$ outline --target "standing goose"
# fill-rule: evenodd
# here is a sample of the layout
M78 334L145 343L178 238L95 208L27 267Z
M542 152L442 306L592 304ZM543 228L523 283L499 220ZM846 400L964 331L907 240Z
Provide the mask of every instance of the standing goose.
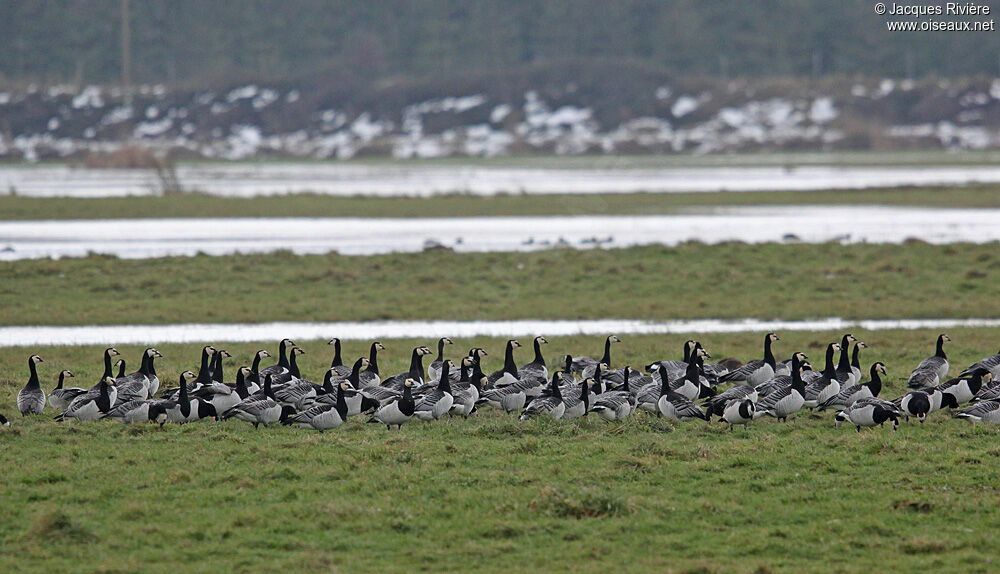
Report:
M126 363L125 359L121 358L116 360L114 364L114 368L117 368L117 374L114 375L115 380L126 375L125 371Z
M201 360L198 374L188 384L189 386L188 391L194 391L200 388L204 384L212 384L211 371L212 358L216 351L214 347L208 345L203 347L201 354ZM179 395L180 387L175 387L166 389L161 392L160 397L176 400Z
M208 386L204 386L193 393L196 397L211 404L214 408L216 413L224 413L237 405L250 395L249 390L246 385L246 378L252 372L248 367L242 366L237 371L236 382L233 387L218 383Z
M154 359L163 356L154 348L148 348L142 353L139 369L132 373L115 377L119 393L115 403L120 403L133 400L144 400L154 396L159 387L159 380L156 374L154 364Z
M89 390L98 390L100 386L105 380L114 376L113 370L112 357L121 355L114 347L108 347L104 353L104 371L101 377L95 385Z
M735 425L743 425L744 429L748 428L748 424L755 418L756 408L756 403L747 397L742 399L731 399L724 406L721 420L729 424L730 431L732 432Z
M274 376L271 383L276 387L294 382L301 379L301 373L297 361L297 357L306 353L302 348L295 346L288 351L289 359L288 371Z
M610 352L611 344L621 342L619 338L615 335L611 335L606 338L604 349L604 353L599 361L587 356L574 357L572 364L573 372L581 374L582 378L587 378L593 376L593 372L599 363L603 363L610 366L611 362Z
M492 387L500 387L515 384L519 379L519 375L517 367L513 357L513 350L522 346L517 340L511 339L506 343L504 364L503 368L488 375L488 384Z
M532 376L539 377L543 379L548 379L548 372L546 364L542 354L541 347L542 344L547 344L548 342L543 336L536 336L533 341L534 357L532 361L522 366L519 372L519 378L524 378L528 376Z
M57 386L48 396L49 404L58 411L64 411L75 398L87 392L86 389L76 387L72 388L63 387L65 378L73 378L74 376L72 372L68 370L62 370L59 375Z
M882 387L882 381L880 375L887 374L886 369L884 364L880 362L874 362L870 369L870 380L862 383L843 387L840 392L836 395L819 404L819 410L823 410L830 407L848 407L859 400L865 398L877 397L881 391Z
M862 426L868 427L881 426L886 420L891 420L893 430L898 429L898 413L892 403L876 398L863 398L835 415L836 423L848 421L855 425L858 433Z
M334 374L339 378L345 378L351 373L351 368L343 364L341 339L337 338L333 338L328 341L328 345L334 345L334 356L331 362L330 369L334 370Z
M761 393L758 388L745 381L740 385L735 385L723 392L707 399L703 404L709 416L715 416L724 417L725 413L731 402L737 402L747 399L755 403L768 392ZM766 388L768 391L791 385L791 368L788 375L776 375L772 379L761 384L760 388ZM795 368L800 365L808 358L804 353L796 352L790 361Z
M269 366L259 371L260 377L266 377L267 374L280 375L288 372L290 363L288 357L288 349L296 345L292 340L286 338L279 341L279 359L277 364ZM264 380L262 379L258 383Z
M719 383L746 381L755 386L767 381L775 376L775 369L776 365L775 360L771 347L772 343L779 340L778 336L774 333L768 333L764 339L764 348L763 359L751 360L739 368L719 377Z
M348 416L353 416L376 409L380 405L379 401L373 399L357 391L361 374L363 373L362 369L369 366L369 360L361 356L354 364L351 371L347 378L336 381L332 381L328 376L322 388L322 395L315 400L319 404L336 404L336 397L332 388L341 383L348 383L348 392L344 394L344 399L348 409ZM332 374L329 370L327 375Z
M334 404L319 404L286 419L281 421L283 425L295 425L300 427L323 431L337 428L345 422L348 416L348 407L345 400L345 393L350 387L350 383L342 380L336 387L335 394L336 398ZM335 374L335 369L331 368L328 372Z
M440 379L442 367L444 360L444 346L453 344L453 341L447 337L443 337L438 340L437 349L438 350L436 359L428 366L427 371L428 378L432 381Z
M395 375L386 379L381 382L381 386L395 389L402 390L403 384L408 379L412 379L416 385L420 385L424 383L425 377L423 363L423 357L431 354L430 349L425 346L419 346L414 348L412 352L409 371Z
M46 404L46 394L41 388L36 368L37 364L43 362L42 358L36 354L28 357L29 375L29 379L25 386L18 392L17 399L17 404L19 412L24 416L41 414Z
M811 368L811 364L807 361L808 356L801 352L796 352L790 360L792 367L787 375L777 375L770 380L760 385L754 387L758 394L758 402L773 392L782 388L791 386L792 381L791 372L802 366L804 373L812 373Z
M462 359L459 383L452 385L453 404L451 414L467 418L473 411L480 396L482 376L481 371L478 377L474 378L473 373L478 370L475 359L471 356L467 356Z
M211 367L211 380L216 383L224 384L223 359L232 357L232 355L227 351L223 349L216 352L213 357L213 361Z
M358 384L354 385L358 389L369 386L379 385L381 382L377 357L378 352L385 349L382 343L376 341L371 344L367 368L360 374Z
M605 392L596 400L590 410L597 413L601 418L611 421L625 419L632 414L636 406L636 395L630 391L629 381L632 371L630 367L625 366L624 383L618 390ZM597 365L594 367L596 373Z
M793 369L791 385L774 391L759 401L753 418L758 418L764 415L775 417L781 422L786 422L788 416L797 412L802 408L805 402L805 384L802 379L803 366L799 365L798 369Z
M258 391L262 387L263 379L260 374L260 363L263 358L272 356L265 350L261 349L256 353L250 369L250 374L246 379L247 390L252 394Z
M838 343L829 343L826 353L826 364L823 371L819 375L812 374L808 378L808 384L805 389L805 407L814 408L839 393L841 389L837 371L833 361L836 353L842 349Z
M557 420L562 418L566 410L566 406L561 393L559 384L561 377L559 371L553 374L550 384L542 394L532 400L523 411L520 417L520 421L526 421L535 416L547 414L552 418Z
M840 346L840 356L838 364L836 368L836 377L840 386L846 386L855 384L859 379L854 374L850 360L850 343L854 342L857 340L852 334L845 334L842 338Z
M377 422L386 425L391 430L391 425L396 425L398 429L401 429L401 425L410 420L414 413L415 405L412 395L412 389L417 383L414 379L408 378L403 383L403 391L402 395L389 401L377 409L368 422L373 423Z
M112 390L115 383L114 378L108 377L98 384L97 389L86 392L75 399L63 413L55 418L60 421L70 418L82 421L89 421L98 420L111 409L113 403Z
M220 417L224 420L234 417L252 423L256 429L261 423L266 427L272 424L286 419L295 414L294 408L290 406L282 406L274 398L272 386L274 374L269 372L265 377L261 396L252 395L225 413Z
M562 419L567 420L587 416L590 409L591 400L590 391L590 385L593 379L585 379L574 385L577 388L570 392L560 389L560 393L564 396L565 407Z
M424 421L437 420L442 416L450 411L454 403L454 398L451 391L450 372L454 367L454 363L450 360L444 360L441 365L440 376L440 383L434 388L422 396L415 406L413 414L419 419Z
M688 418L698 418L709 421L711 416L705 413L689 398L675 391L672 384L667 377L661 377L660 395L657 401L657 415L668 419L681 420ZM687 367L685 379L693 377L697 380L698 374L697 362L692 358Z
M984 358L963 370L960 376L965 376L970 374L975 370L979 368L985 369L991 372L994 380L1000 378L1000 350L998 353Z
M857 341L855 344L852 355L851 364L851 369L855 376L855 380L853 384L857 384L861 379L863 374L860 363L859 353L861 349L868 348L868 345L862 341Z
M934 355L923 360L911 374L907 384L909 388L921 389L933 386L946 379L950 366L943 348L943 344L952 340L945 334L940 334L936 342L936 350Z
M181 424L211 417L218 418L218 414L211 402L203 398L197 397L193 398L189 395L188 382L195 375L190 371L186 371L180 375L178 398L173 402L177 404L167 411L167 421Z

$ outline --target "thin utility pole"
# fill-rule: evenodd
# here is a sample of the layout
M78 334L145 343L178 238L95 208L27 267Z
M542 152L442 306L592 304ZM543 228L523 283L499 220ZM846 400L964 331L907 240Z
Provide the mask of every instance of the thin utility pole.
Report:
M121 20L122 24L121 33L122 67L121 78L125 101L126 105L131 105L131 53L130 55L131 38L129 4L129 0L121 0Z

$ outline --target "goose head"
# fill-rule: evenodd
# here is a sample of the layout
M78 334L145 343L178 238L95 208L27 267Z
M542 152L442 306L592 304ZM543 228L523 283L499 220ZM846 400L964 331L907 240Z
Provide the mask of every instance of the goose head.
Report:
M766 338L771 342L775 342L780 340L780 339L775 333L771 332L766 335Z
M256 354L256 356L262 359L262 358L271 357L271 356L267 350L261 349Z
M447 337L444 337L439 340L443 343L449 345L454 344L452 340L451 339Z
M845 413L845 411L840 411L834 416L835 422L835 426L839 427L840 424L849 420L848 417Z
M874 362L874 370L878 373L882 375L887 375L887 371L885 366L884 363L880 362L876 362L875 364Z
M374 348L379 351L385 350L387 348L380 342L377 341L373 343Z
M358 360L360 360L360 366L362 369L366 368L371 365L370 364L370 360L366 357L362 357Z
M794 353L793 358L797 358L800 363L801 364L805 362L808 358L808 356L802 352L798 352Z
M536 338L535 336L535 341L539 344L547 344L548 342L546 338L542 336L537 336Z
M607 339L607 341L613 343L617 343L621 342L620 338L615 335L610 335Z
M74 378L75 376L71 371L67 370L62 370L60 373L60 377L63 378Z
M348 391L353 390L353 386L348 381L344 380L339 384L339 388L343 391Z
M467 356L463 358L461 363L463 368L470 368L473 366L474 362L473 358L471 356Z
M843 336L843 340L848 342L849 343L857 341L857 340L853 335L848 333Z
M864 341L857 341L857 343L856 347L862 349L864 349L869 348L869 344L868 346Z
M166 405L159 403L155 403L149 406L148 414L149 420L157 424L161 427L167 422L167 418Z
M297 347L293 347L290 353L293 355L302 355L307 353L301 348L296 346Z
M113 347L110 347L106 349L106 353L110 356L118 356L121 354L120 353L117 349Z
M697 356L703 359L710 359L711 355L708 353L706 349L702 348L698 348L697 351Z
M943 342L950 342L953 340L946 334L941 334L939 335L939 339Z
M508 341L508 345L512 348L520 348L522 345L516 340L513 339Z
M197 378L196 374L190 370L184 370L180 375L179 380L181 385L186 385L187 381L193 380Z
M421 346L416 349L416 354L422 356L431 355L432 351L427 347L425 346Z
M416 382L415 380L411 378L407 378L403 383L404 387L410 388L415 387L417 383Z
M249 367L245 366L241 366L238 370L239 375L240 375L244 378L248 377L252 374L252 370Z
M231 358L232 356L228 351L223 349L224 350L219 350L218 353L222 358Z
M36 354L29 357L29 363L34 364L36 364L44 362L42 358L38 355Z
M162 358L163 356L157 349L153 348L147 348L145 353L147 357L154 358Z

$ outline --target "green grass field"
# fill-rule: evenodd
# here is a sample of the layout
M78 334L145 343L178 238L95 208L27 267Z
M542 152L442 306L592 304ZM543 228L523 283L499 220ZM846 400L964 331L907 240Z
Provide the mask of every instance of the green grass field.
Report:
M526 423L487 409L469 419L407 424L400 433L354 419L336 431L320 434L284 427L256 430L242 422L201 422L180 427L124 426L117 423L56 423L45 417L13 420L13 427L0 430L0 464L4 465L0 549L9 571L269 571L306 568L342 571L551 570L601 571L627 564L630 569L688 572L741 571L991 570L998 513L997 430L954 421L938 412L923 425L904 423L899 430L834 428L831 413L801 413L785 425L768 418L731 434L722 424L672 423L641 414L624 423L607 423L595 417L564 423L539 419ZM931 352L936 332L924 331L854 332L872 346L862 358L887 362L890 374L889 398L899 393L907 370ZM101 372L100 347L44 347L41 375L47 389L60 368L70 368L89 385ZM613 355L615 364L636 364L677 354L684 337L625 337ZM957 328L948 349L955 370L995 350L1000 331ZM0 412L13 413L14 394L26 378L26 348L0 348ZM758 355L760 334L701 336L716 357ZM180 369L196 366L199 345L162 345L161 377L171 381ZM777 345L780 356L801 349L820 361L821 346L841 333L786 333ZM566 351L598 353L601 337L554 338L546 350L550 362ZM305 372L316 377L329 360L331 349L320 341L298 341L308 350L301 363ZM404 369L413 340L389 340L380 362L387 373ZM501 339L456 340L456 351L480 343L493 352L489 367L500 364ZM231 345L230 373L264 343ZM345 357L361 355L367 342L345 342ZM118 347L132 361L140 347Z
M457 254L446 252L359 257L329 255L296 257L288 254L125 260L108 257L1 262L0 305L4 325L153 324L188 322L338 321L343 320L428 319L721 318L811 318L835 316L860 318L980 317L996 315L996 282L1000 276L1000 256L995 245L930 245L917 242L905 245L806 245L686 244L675 248L646 247L617 250L554 250L531 253Z
M914 188L801 192L742 192L651 194L647 193L572 195L504 195L489 197L466 195L448 195L431 198L389 198L335 197L307 194L250 198L226 198L197 193L167 196L90 199L0 196L0 220L202 217L435 217L530 215L586 215L667 214L729 206L808 205L877 205L945 207L1000 207L1000 190L995 186L972 186L960 188Z

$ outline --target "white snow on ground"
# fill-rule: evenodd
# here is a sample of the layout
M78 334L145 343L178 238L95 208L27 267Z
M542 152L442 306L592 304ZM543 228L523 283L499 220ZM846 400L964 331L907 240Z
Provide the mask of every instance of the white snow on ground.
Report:
M458 167L403 164L375 165L324 163L294 163L228 164L184 164L177 168L178 179L185 188L220 196L246 197L307 192L340 196L423 197L459 193L488 196L500 194L667 193L735 191L802 191L1000 183L1000 166L953 166L897 167L862 166L781 168L767 167L628 169L566 169L466 166ZM76 169L65 166L0 166L0 191L14 190L18 195L44 197L110 197L154 194L159 186L155 172L147 169ZM489 155L513 144L512 136L507 132L481 126L469 130L449 145L467 146L470 153ZM267 145L267 141L253 125L237 128L218 150L238 149L244 151ZM320 154L350 157L355 151L353 140L342 129L319 140ZM634 119L642 125L635 127L651 139L668 140L674 135L667 123ZM58 145L59 140L47 134L43 136L19 137L9 144L29 151L39 138L51 145ZM936 137L938 126L927 126L917 133ZM283 145L295 146L304 140L289 134ZM966 131L959 129L948 137L972 137Z
M296 340L326 340L334 336L347 340L371 340L397 338L417 338L528 337L543 334L548 337L580 335L655 335L801 331L843 331L858 328L874 331L880 330L947 329L970 327L999 328L1000 319L934 319L860 320L827 318L804 321L743 319L739 320L701 319L666 321L648 321L621 319L571 320L443 321L301 322L148 325L50 326L0 326L0 347L28 347L48 345L162 344L168 343L272 341L287 337Z
M209 218L13 221L0 222L0 260L58 257L78 257L96 253L132 258L255 253L288 250L298 255L337 252L348 256L421 251L429 245L441 245L459 252L534 251L559 247L586 249L598 247L619 248L640 245L674 245L689 241L712 243L735 241L754 243L797 241L813 243L840 242L897 243L914 238L936 244L959 242L983 243L1000 241L1000 209L942 209L864 206L798 206L755 208L724 208L678 215L407 218Z

